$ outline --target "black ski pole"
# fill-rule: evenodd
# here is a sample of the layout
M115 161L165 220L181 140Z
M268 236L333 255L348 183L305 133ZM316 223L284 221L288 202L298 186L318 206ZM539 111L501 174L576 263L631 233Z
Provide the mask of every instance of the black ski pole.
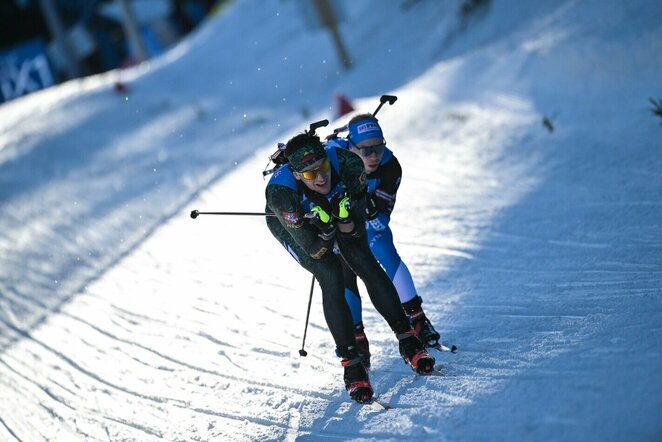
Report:
M379 105L373 113L373 118L377 114L383 105L387 102L391 105L393 105L397 99L397 96L387 95L382 95L380 98L380 103Z
M313 276L310 290L309 301L307 311L306 319L303 338L302 347L299 351L300 357L306 357L307 353L304 348L305 344L310 313L315 279L314 274Z
M200 215L229 215L250 216L275 216L275 213L251 212L202 212L197 210L193 210L190 215L192 219L196 219Z

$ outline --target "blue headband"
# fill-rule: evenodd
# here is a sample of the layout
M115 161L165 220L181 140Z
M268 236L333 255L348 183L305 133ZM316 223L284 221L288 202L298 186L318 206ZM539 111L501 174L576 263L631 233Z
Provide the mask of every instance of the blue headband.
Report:
M379 125L376 121L368 119L358 121L349 125L349 132L348 137L352 143L357 144L367 140L376 139L384 139L382 131Z

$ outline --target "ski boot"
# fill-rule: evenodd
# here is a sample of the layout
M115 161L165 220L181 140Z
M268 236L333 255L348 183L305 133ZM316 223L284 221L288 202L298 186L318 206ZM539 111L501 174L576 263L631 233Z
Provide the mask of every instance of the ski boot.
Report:
M420 340L425 346L427 348L434 347L436 348L440 346L440 335L434 328L426 316L421 306L422 300L420 296L416 296L415 298L402 304L403 308L408 316L411 324Z
M428 374L434 370L435 359L426 351L424 346L418 338L415 331L412 329L408 331L397 335L399 342L399 350L401 355L406 363L411 366L414 371L419 374Z
M369 343L365 334L364 329L362 322L355 325L355 335L356 348L359 356L362 360L363 364L367 369L370 368L370 358L371 356L369 348Z
M344 368L344 377L345 387L352 399L359 403L370 403L374 393L369 381L368 373L362 362L362 359L356 353L356 351L352 346L346 355L354 354L349 357L342 357L341 363Z

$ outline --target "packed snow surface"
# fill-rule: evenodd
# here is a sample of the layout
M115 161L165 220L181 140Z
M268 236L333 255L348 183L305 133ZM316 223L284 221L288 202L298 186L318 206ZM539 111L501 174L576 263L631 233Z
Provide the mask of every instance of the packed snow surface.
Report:
M649 441L662 439L662 121L651 112L650 98L662 98L662 1L495 0L464 10L459 1L342 1L340 33L355 63L343 70L328 31L306 24L296 1L234 1L166 55L135 68L71 82L0 106L0 441L296 440L634 440ZM270 235L261 216L188 216L191 210L262 212L264 208L263 168L274 147L322 117L333 120L322 136L349 118L334 120L331 98L343 92L360 112L373 112L382 93L396 95L399 101L378 113L389 145L405 168L391 225L400 254L412 272L427 312L446 342L458 345L458 354L436 354L440 376L419 377L402 363L394 336L366 298L364 320L373 353L371 379L378 398L395 409L381 412L351 402L342 387L342 371L322 315L320 289L315 287L305 357L299 357L311 279ZM125 82L127 93L116 93L114 83Z

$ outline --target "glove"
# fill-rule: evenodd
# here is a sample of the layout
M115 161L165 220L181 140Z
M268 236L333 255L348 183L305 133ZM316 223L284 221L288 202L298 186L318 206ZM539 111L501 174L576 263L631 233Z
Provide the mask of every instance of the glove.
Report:
M333 217L338 220L338 222L342 224L346 224L352 222L351 216L351 200L349 195L345 193L346 194L338 194L334 195L330 201L332 210Z
M319 206L314 206L309 213L308 211L303 217L309 219L310 223L319 229L320 231L319 237L325 241L330 241L334 238L337 229L335 224L332 221L332 217Z
M366 197L366 203L365 216L367 221L370 221L374 219L378 216L379 212L378 208L377 203L373 195L368 194Z

